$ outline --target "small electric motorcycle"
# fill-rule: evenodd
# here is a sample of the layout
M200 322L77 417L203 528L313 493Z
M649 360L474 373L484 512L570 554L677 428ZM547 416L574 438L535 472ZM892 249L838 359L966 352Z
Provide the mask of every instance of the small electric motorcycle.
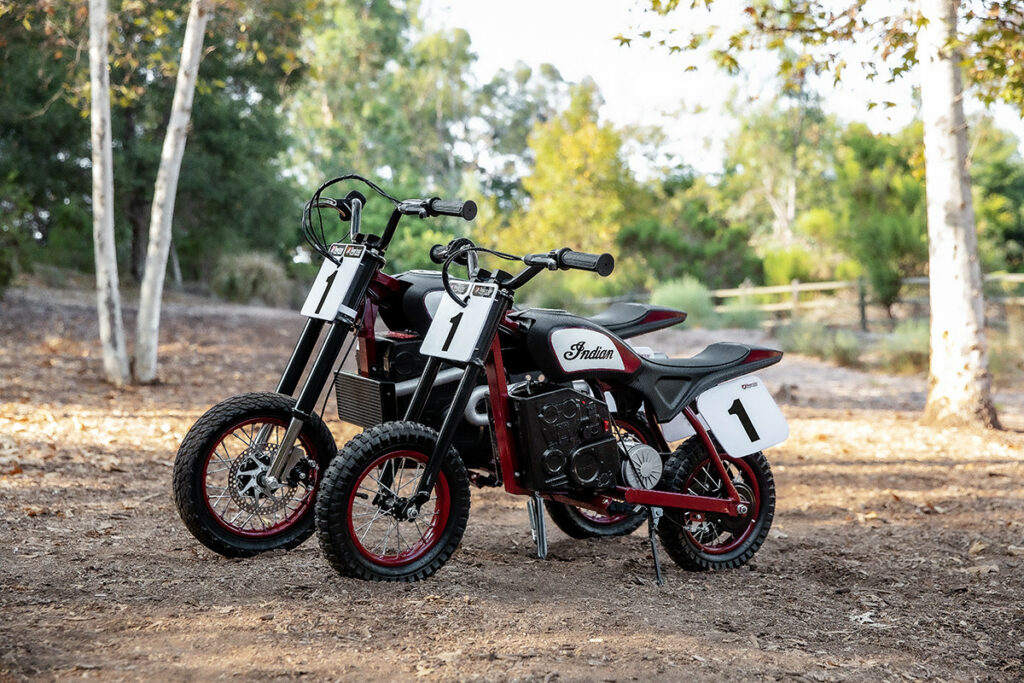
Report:
M737 567L750 559L766 539L774 514L775 492L770 466L761 451L788 437L788 425L763 383L749 373L779 362L781 351L729 343L713 344L691 359L644 358L607 329L564 311L512 309L515 292L543 270L579 268L607 276L615 266L612 256L580 253L565 249L522 257L526 268L516 275L470 268L468 282L451 282L448 270L454 262L477 251L516 261L520 258L472 245L443 254L442 282L446 291L419 349L428 359L402 421L381 423L349 441L328 468L315 507L319 541L332 566L342 574L366 580L413 581L429 577L447 562L460 542L468 522L471 484L504 487L508 493L527 496L539 557L547 556L543 501L552 501L607 516L638 506L645 511L657 579L662 580L655 533L676 564L691 570ZM467 463L453 444L462 414L473 399L481 373L486 375L491 444L486 460ZM442 363L462 367L461 379L439 430L421 422ZM517 382L508 370L505 339L511 339L540 373ZM682 417L695 434L670 453L660 425ZM650 440L638 439L633 426L640 426Z
M392 276L382 273L385 254L402 217L455 216L470 221L477 215L475 203L429 199L398 200L362 176L348 175L323 183L303 209L302 231L309 245L325 259L301 310L307 320L274 392L247 393L231 397L210 408L190 429L178 451L174 468L174 496L179 513L189 531L207 547L225 556L241 557L300 544L313 532L313 503L322 473L337 451L335 441L315 408L327 382L334 381L340 419L366 428L403 415L426 362L418 348L444 295L441 272L413 271ZM550 501L549 512L561 529L576 537L617 535L632 532L644 519L631 506L609 515ZM622 303L588 319L626 338L678 324L686 313L649 305ZM471 465L475 454L489 452L489 422L486 408L487 388L484 384L457 420L453 441ZM321 195L329 187L349 179L362 182L395 206L381 236L361 232L361 213L367 199L357 191L340 200ZM435 401L421 412L423 421L438 428L447 414L461 370L453 367L439 371L433 379ZM320 209L334 210L342 221L350 224L349 241L327 244ZM515 349L513 340L505 339L510 368L517 378L530 372L526 353ZM357 341L357 373L334 372L347 339L349 352ZM644 425L623 421L635 438L648 443L651 438ZM473 246L464 237L432 251L436 260L449 249ZM322 336L324 341L297 395L293 396ZM475 252L465 252L459 261L475 268Z

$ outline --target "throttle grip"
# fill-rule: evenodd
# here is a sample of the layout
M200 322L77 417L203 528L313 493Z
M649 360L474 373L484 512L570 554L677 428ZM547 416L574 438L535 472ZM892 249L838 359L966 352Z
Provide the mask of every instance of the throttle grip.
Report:
M577 269L595 272L604 277L610 275L614 269L614 258L610 253L598 254L593 254L582 252L576 252L564 247L556 253L560 269Z
M448 250L446 245L436 244L429 249L429 256L432 262L439 265L443 264L446 259Z
M465 202L444 200L436 197L428 201L427 207L429 215L436 216L447 216L460 217L467 221L471 221L477 216L477 206L475 202L471 200Z

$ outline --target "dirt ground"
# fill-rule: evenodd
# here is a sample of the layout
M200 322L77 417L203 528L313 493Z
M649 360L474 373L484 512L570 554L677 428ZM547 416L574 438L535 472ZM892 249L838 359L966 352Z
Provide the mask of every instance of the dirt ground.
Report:
M199 546L180 523L170 495L173 456L187 428L210 404L241 391L272 389L302 322L295 312L169 303L163 314L160 385L116 391L102 382L92 297L63 292L12 290L0 306L0 679L245 679L676 680L1019 680L1024 678L1024 413L1024 387L1006 387L997 396L1007 432L923 429L915 420L924 400L924 379L865 374L794 356L764 374L791 423L790 440L768 452L779 488L776 522L766 543L748 567L717 573L686 573L665 560L666 585L655 586L646 535L580 543L550 527L552 556L545 562L534 558L524 501L497 491L475 491L468 532L451 562L431 579L414 585L373 584L338 577L311 541L296 550L245 560L226 560ZM654 334L651 344L677 352L698 347L721 334L697 331ZM339 442L354 432L332 417L329 425Z

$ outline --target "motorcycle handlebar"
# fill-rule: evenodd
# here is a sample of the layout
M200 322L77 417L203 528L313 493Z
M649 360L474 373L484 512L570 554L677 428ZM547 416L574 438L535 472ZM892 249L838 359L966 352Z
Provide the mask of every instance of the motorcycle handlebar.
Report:
M429 252L430 259L436 264L441 265L446 261L449 255L467 247L474 247L472 241L464 237L460 237L452 240L446 245L437 244L432 247ZM467 265L467 254L462 254L456 259L456 263L463 265Z
M429 214L433 216L445 216L460 217L467 221L471 221L477 216L477 206L475 202L470 200L464 202L444 200L436 197L427 201L427 209Z
M397 210L403 215L415 215L423 218L441 216L447 216L460 217L470 222L477 216L477 204L471 200L465 202L444 200L436 197L429 199L410 199L397 203Z
M610 253L598 254L593 254L582 252L575 252L568 248L564 248L545 254L533 254L525 256L523 260L527 265L544 267L552 270L557 269L567 270L572 269L585 270L595 272L604 277L610 275L614 269L614 258Z

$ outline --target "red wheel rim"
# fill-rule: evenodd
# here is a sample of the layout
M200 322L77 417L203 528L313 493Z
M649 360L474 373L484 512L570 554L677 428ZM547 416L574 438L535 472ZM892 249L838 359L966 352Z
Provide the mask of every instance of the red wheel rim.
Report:
M621 522L631 517L633 515L625 514L603 514L599 512L585 508L575 507L576 512L589 523L598 526L610 526ZM642 430L635 425L625 420L615 419L614 423L620 430L627 433L643 444L650 444Z
M262 462L268 462L287 426L286 420L270 417L260 417L243 421L231 427L222 434L207 455L201 475L202 496L207 510L218 525L234 535L255 539L267 538L277 535L294 524L308 512L314 500L320 476L319 466L310 467L308 480L296 486L279 489L276 497L263 497L271 504L260 506L259 499L253 497L254 488L252 480L257 470L265 470ZM315 450L305 435L300 435L300 443L312 461L316 463ZM265 426L270 431L265 435L268 448L255 450L254 445L257 436ZM260 460L248 462L249 471L239 473L238 459L260 454ZM248 491L241 491L239 481ZM232 480L232 468L236 477ZM252 511L261 507L263 511Z
M450 516L450 492L444 472L440 472L430 498L420 509L420 517L415 520L401 520L383 510L374 500L383 493L408 498L414 494L428 457L422 453L403 449L380 456L364 469L356 483L347 504L348 531L356 548L363 557L378 565L392 567L404 566L423 558L440 540ZM385 474L391 472L390 482Z
M750 465L743 458L732 458L722 455L722 461L728 471L733 474L732 468L738 470L742 479L742 484L749 492L750 500L745 500L750 510L750 517L746 526L739 532L729 530L723 527L720 517L712 514L686 512L683 530L691 542L700 552L713 555L721 555L732 551L744 543L753 532L757 522L760 505L759 489L756 477ZM706 458L690 473L683 490L694 495L717 497L727 496L720 474L710 458ZM745 498L745 492L741 492L741 498ZM733 475L734 484L738 486Z

